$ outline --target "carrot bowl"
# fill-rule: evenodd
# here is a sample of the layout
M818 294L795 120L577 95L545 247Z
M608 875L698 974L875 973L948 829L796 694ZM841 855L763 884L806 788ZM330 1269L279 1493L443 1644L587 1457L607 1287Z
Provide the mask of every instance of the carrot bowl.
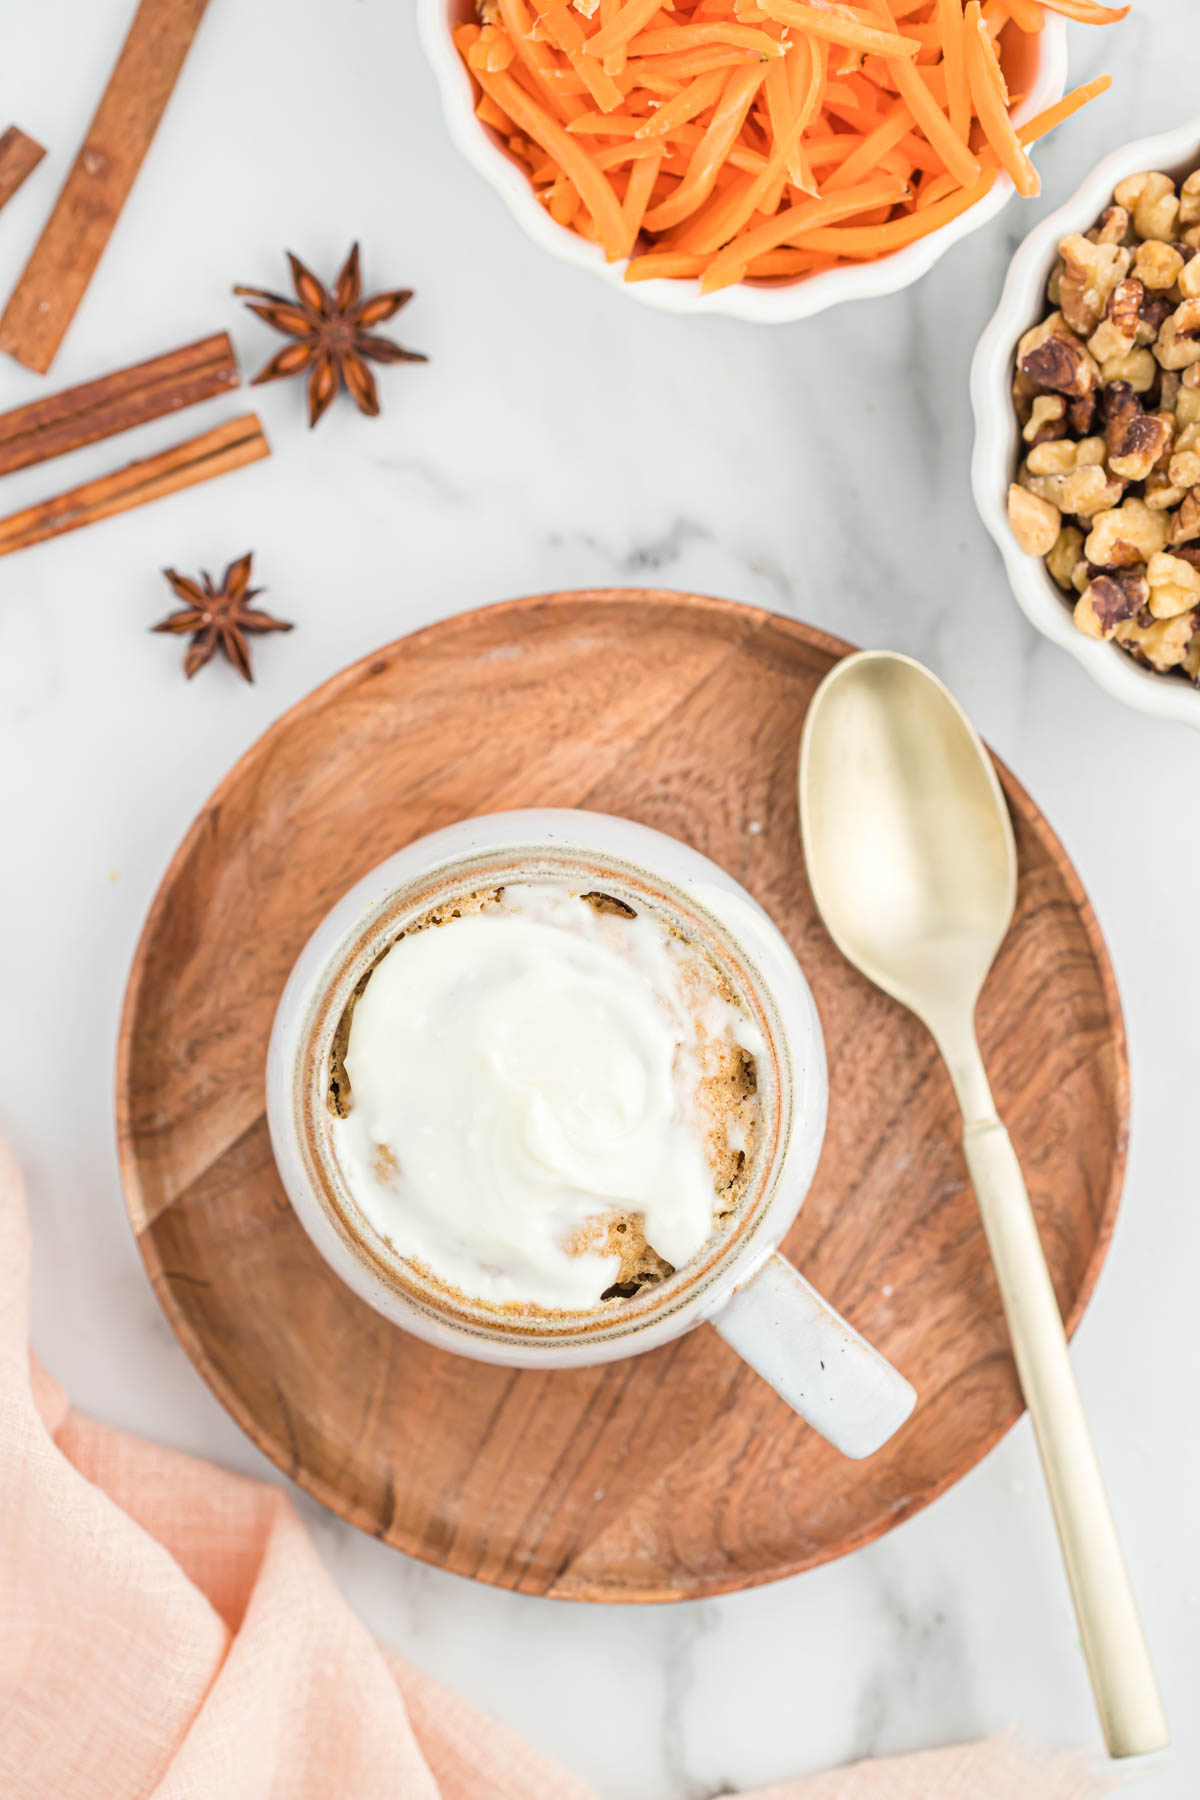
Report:
M955 107L929 107L920 91L917 112L938 113L924 167L916 160L914 183L924 184L931 203L929 229L892 249L889 244L907 234L877 230L890 202L904 187L894 168L906 142L919 160L923 139L914 129L901 134L896 114L900 101L880 81L877 118L865 117L856 130L846 71L856 63L853 47L835 45L825 37L825 16L862 21L870 16L861 3L850 9L828 0L760 0L776 9L770 29L784 42L776 55L788 55L791 27L775 22L780 15L818 19L812 91L831 96L834 133L846 131L850 152L827 173L831 156L838 156L841 138L823 129L823 113L810 136L795 110L782 121L789 136L770 137L780 85L766 87L771 75L771 56L720 69L709 78L719 97L706 113L697 108L700 84L693 78L677 100L646 99L639 89L624 106L606 71L630 94L634 62L559 52L559 44L612 18L617 0L597 0L590 13L567 0L507 0L488 9L497 23L481 26L475 0L417 0L420 35L439 87L449 131L460 153L502 196L516 220L544 248L663 311L713 313L775 323L811 316L845 300L886 294L911 285L955 243L995 217L1015 188L1003 146L998 157L983 127L973 124L986 108L973 108L970 132L959 134L985 172L972 189L953 192L949 173L935 188L940 142ZM1073 107L1062 99L1066 83L1065 18L1047 9L1040 31L1019 30L1015 22L1003 25L992 60L997 91L1014 95L1010 132L1003 103L994 106L1018 163L1037 182L1017 137L1023 125L1054 109L1051 120ZM719 134L721 109L750 121L730 153L726 188L697 187L696 211L688 218L686 180L656 185L643 149L640 160L624 157L617 171L620 137L646 139L651 107L672 106L672 129L695 158L687 174L695 187L696 145ZM772 202L753 210L750 204L770 185L775 204L797 167L789 151L812 142L820 164L803 189L788 185L786 205L803 207L816 250L807 257L765 216ZM503 19L518 14L534 21L534 32L515 48L575 96L556 118L549 100L539 112L536 78L519 62L511 72L513 42L503 42ZM673 46L695 20L689 0L660 12L629 46L631 58L644 47ZM891 0L904 31L904 18L917 15L912 31L933 30L919 16L938 17L938 0ZM715 0L705 0L704 51L687 59L687 73L722 53L710 43ZM736 23L733 14L722 27L733 49L752 57L753 26ZM666 228L656 236L630 226L637 254L619 241L622 213ZM827 243L853 242L855 259L834 261L820 252ZM768 65L752 113L743 99L755 87L755 62ZM822 227L858 224L853 202L860 204L862 229L852 239ZM762 18L755 0L736 0L737 17ZM680 58L661 57L640 67L680 66ZM614 170L611 194L592 170ZM725 221L733 220L735 242L719 241ZM869 91L870 51L859 53ZM697 239L711 255L688 255ZM773 236L781 247L756 250ZM1036 0L1011 0L1028 11ZM550 152L559 149L560 179ZM574 72L584 69L586 93ZM1077 0L1048 0L1050 8ZM877 2L874 12L882 19L886 10Z

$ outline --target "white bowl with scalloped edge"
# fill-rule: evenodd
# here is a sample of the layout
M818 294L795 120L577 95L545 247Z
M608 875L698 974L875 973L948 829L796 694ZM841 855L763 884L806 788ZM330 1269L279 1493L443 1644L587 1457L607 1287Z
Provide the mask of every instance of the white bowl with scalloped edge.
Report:
M492 185L530 238L561 260L588 270L635 300L659 310L698 315L726 315L763 323L791 322L810 317L844 301L885 295L909 286L926 274L950 247L996 217L1014 190L1003 173L979 203L929 236L875 262L830 270L790 282L748 281L702 296L695 281L671 279L625 283L623 262L608 264L601 249L553 220L536 198L522 166L512 157L500 135L476 118L474 85L450 37L454 24L475 17L474 0L417 0L419 38L437 81L449 135L468 163ZM1013 114L1018 123L1057 101L1065 93L1067 69L1066 21L1049 15L1040 34L1013 34L1011 58L1005 57L1011 87L1024 98Z
M1062 237L1089 230L1111 199L1115 184L1140 170L1161 170L1179 179L1200 164L1200 118L1174 130L1126 144L1106 157L1062 206L1031 230L1013 258L998 307L979 342L972 365L970 385L976 428L971 481L979 513L1001 552L1015 598L1030 622L1045 636L1071 653L1101 687L1136 710L1200 727L1200 692L1180 675L1157 673L1139 664L1115 644L1088 639L1074 627L1069 604L1039 558L1021 551L1007 520L1006 497L1020 458L1020 428L1010 394L1015 350L1019 338L1046 313L1045 289Z

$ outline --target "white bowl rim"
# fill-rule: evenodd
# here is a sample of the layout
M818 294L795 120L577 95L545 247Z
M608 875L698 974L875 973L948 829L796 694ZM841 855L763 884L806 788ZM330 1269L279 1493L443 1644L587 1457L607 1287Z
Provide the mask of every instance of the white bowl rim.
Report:
M808 318L845 301L888 295L911 285L925 275L952 246L995 218L1015 191L1004 173L975 205L928 236L873 263L830 270L783 285L759 287L741 283L701 296L696 282L670 279L625 283L623 262L607 264L601 249L556 223L538 202L524 173L498 149L476 117L473 85L448 31L448 0L417 0L417 22L420 41L436 78L449 135L462 156L495 189L528 236L559 259L595 274L624 294L657 310L701 316L725 315L759 323L786 323ZM1019 123L1061 98L1067 86L1067 20L1051 14L1041 33L1036 77L1013 117Z
M1170 131L1136 140L1115 149L1090 172L1071 196L1027 235L1012 260L998 306L979 340L971 368L970 388L976 431L971 470L975 503L1003 558L1013 594L1029 622L1048 639L1070 652L1102 688L1136 710L1200 727L1200 691L1182 680L1146 669L1113 644L1089 639L1077 630L1061 592L1040 559L1022 552L1009 528L1005 501L1017 460L1018 426L1011 398L1012 357L1019 337L1043 315L1045 286L1061 237L1073 230L1087 230L1100 215L1118 181L1141 170L1171 170L1200 160L1200 120L1199 116Z

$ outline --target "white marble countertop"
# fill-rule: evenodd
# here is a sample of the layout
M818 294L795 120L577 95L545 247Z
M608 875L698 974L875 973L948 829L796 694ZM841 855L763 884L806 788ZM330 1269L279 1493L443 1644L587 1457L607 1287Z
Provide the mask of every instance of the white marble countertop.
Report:
M417 288L395 334L433 360L380 372L384 417L370 423L344 401L310 435L296 383L254 396L276 453L269 463L3 562L0 573L1 958L6 1029L0 1036L0 1120L28 1171L35 1236L34 1342L80 1405L114 1422L275 1482L283 1480L236 1430L174 1342L145 1279L120 1200L111 1111L114 1040L124 980L143 917L171 851L217 778L279 713L346 661L438 616L508 595L594 584L664 584L763 603L861 642L912 651L944 676L1046 811L1076 861L1108 938L1126 1006L1136 1102L1131 1163L1112 1253L1076 1342L1076 1362L1174 1727L1175 1751L1126 1791L1180 1800L1200 1792L1195 1299L1200 1260L1195 1153L1200 981L1194 919L1200 738L1121 710L1019 616L968 496L967 362L1016 240L1108 147L1194 112L1200 32L1193 0L1142 0L1117 34L1072 30L1073 76L1112 66L1118 87L1043 149L1044 200L1008 211L908 293L778 329L656 315L536 251L446 140L406 0L213 0L153 151L49 381L0 368L0 408L229 326L249 374L277 342L230 298L233 282L282 286L285 244L330 276L357 234L368 284ZM1023 1421L974 1473L921 1515L860 1554L770 1589L671 1609L590 1609L497 1593L404 1559L296 1495L321 1552L351 1602L376 1632L591 1780L604 1800L693 1800L865 1755L964 1739L1012 1723L1049 1744L1097 1745L1098 1732L1030 1431ZM8 292L71 157L126 26L130 0L3 1L6 110L52 153L0 219L0 289ZM184 685L178 642L146 631L171 605L161 567L214 568L247 549L292 635L259 642L254 688L219 667ZM6 482L5 512L230 416L220 402Z

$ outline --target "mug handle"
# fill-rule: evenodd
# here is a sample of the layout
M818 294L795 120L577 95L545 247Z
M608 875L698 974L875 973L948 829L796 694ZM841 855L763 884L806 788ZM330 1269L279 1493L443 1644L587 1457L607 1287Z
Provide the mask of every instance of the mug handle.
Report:
M918 1395L909 1382L822 1298L788 1260L774 1252L757 1272L739 1286L709 1322L731 1347L809 1424L848 1458L861 1459L877 1451L911 1415Z

